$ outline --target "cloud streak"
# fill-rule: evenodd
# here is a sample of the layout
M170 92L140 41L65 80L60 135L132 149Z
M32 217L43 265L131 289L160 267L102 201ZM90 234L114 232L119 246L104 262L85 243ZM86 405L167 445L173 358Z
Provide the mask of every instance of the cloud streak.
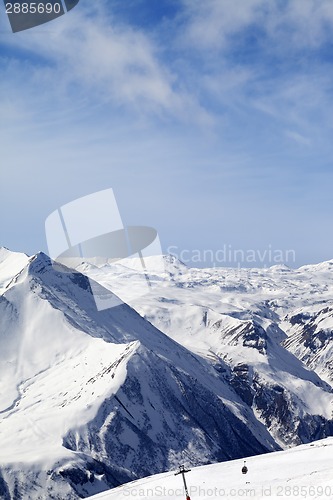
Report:
M36 28L33 36L28 32L21 33L10 39L9 44L19 55L19 60L26 53L27 68L7 68L11 83L20 79L20 75L25 74L26 86L35 86L41 99L40 90L44 87L50 93L55 93L55 97L67 94L73 100L76 92L82 93L82 98L97 102L111 103L117 108L126 107L139 113L161 116L170 115L182 120L197 120L207 124L210 119L207 113L190 94L177 88L177 75L160 60L158 46L144 32L129 26L117 24L108 10L105 1L76 11L54 22L52 29L45 35L45 28ZM29 54L35 59L29 68ZM40 60L35 64L36 56Z
M332 69L327 50L333 21L332 4L326 0L285 2L257 0L182 0L170 19L162 14L155 25L137 25L117 16L111 2L82 0L79 7L45 27L15 35L0 35L3 50L0 62L3 77L0 81L1 143L3 174L1 203L3 212L8 209L12 216L5 223L6 244L11 247L12 227L32 228L33 239L40 242L42 236L36 236L46 216L60 205L96 190L113 187L128 221L158 227L166 244L220 245L220 234L228 243L247 246L257 240L263 245L280 240L289 248L294 244L297 225L300 234L308 219L312 230L326 235L329 210L332 148L331 143L332 128L330 110L333 104L330 73ZM320 249L313 249L319 260L330 246L327 242ZM260 225L265 213L264 229ZM288 227L288 215L293 222ZM15 241L21 238L18 230Z

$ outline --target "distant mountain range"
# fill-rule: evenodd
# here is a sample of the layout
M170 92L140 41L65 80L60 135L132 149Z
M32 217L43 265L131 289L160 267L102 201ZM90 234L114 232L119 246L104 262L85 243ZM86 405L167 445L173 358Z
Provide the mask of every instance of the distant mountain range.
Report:
M170 255L157 260L148 288L139 270L134 271L125 263L95 265L85 262L79 263L76 270L54 265L43 252L30 257L1 248L0 254L0 498L59 499L84 498L134 479L177 468L180 463L196 466L274 451L333 435L333 368L331 360L333 321L333 262L292 270L284 266L252 270L214 269L190 269ZM128 302L103 311L97 311L91 286L100 296L114 294ZM154 269L154 259L149 268Z

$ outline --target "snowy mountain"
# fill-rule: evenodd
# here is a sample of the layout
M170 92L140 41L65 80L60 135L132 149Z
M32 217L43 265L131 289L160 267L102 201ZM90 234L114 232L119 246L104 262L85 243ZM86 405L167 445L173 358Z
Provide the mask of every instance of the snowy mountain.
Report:
M176 467L185 456L194 466L279 449L278 445L242 399L231 387L222 361L217 367L204 358L194 354L158 330L126 304L102 311L97 311L88 278L61 266L53 266L49 258L42 253L35 256L11 279L0 297L0 417L0 498L74 498L85 497L135 478ZM99 294L110 294L100 287Z
M312 307L308 306L294 311L287 317L289 324L287 329L289 337L284 341L284 347L294 354L305 363L311 369L315 371L325 380L331 383L333 382L333 304L330 302L316 303Z
M29 258L26 254L19 253L10 251L6 248L0 247L0 293L4 291L9 286L11 281L22 269L28 262Z
M110 265L102 268L86 268L85 272L121 297L125 286L130 280L135 293L130 303L139 313L162 331L192 351L208 359L217 366L222 361L227 368L228 380L230 385L250 408L258 420L264 424L274 439L282 448L311 441L332 434L332 387L330 378L325 375L332 366L331 360L333 321L333 267L330 262L293 270L285 266L276 266L266 269L188 269L173 257L164 257L165 273L150 277L153 284L149 294L142 290L141 297L137 291L141 278L137 272L127 272L124 280L122 272ZM318 331L314 329L308 309L317 311ZM309 325L306 334L299 332ZM295 321L302 317L301 326Z
M283 498L302 498L307 499L320 498L333 499L332 468L333 438L329 438L310 444L299 446L290 450L253 457L245 461L249 472L244 476L241 472L244 461L240 460L194 468L186 476L188 490L192 500L199 498L203 500L222 498L269 498L275 500ZM127 498L136 498L170 500L179 500L185 498L181 476L175 476L173 471L146 478L98 495L91 500L123 500Z
M82 262L75 271L53 263L42 253L30 258L1 249L0 254L0 453L0 498L71 499L86 497L131 480L177 468L183 462L195 466L239 458L281 449L333 435L332 407L333 390L329 372L329 352L330 312L333 307L333 271L330 263L296 270L280 266L265 270L189 269L172 256L150 262L149 290L139 265L136 270L125 262L99 265ZM129 303L98 311L91 289L101 299L114 306L124 296Z

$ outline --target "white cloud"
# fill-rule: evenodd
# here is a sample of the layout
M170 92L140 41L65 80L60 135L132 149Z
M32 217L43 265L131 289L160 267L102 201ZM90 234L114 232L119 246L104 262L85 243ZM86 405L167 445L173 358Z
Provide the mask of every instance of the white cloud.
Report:
M292 73L278 75L262 86L261 91L256 94L250 101L251 106L264 114L276 123L289 130L297 130L298 136L303 138L311 137L311 144L317 143L317 147L320 143L327 141L332 132L331 112L330 112L332 101L330 76L326 74L325 68L320 66L307 68L302 74Z
M331 0L292 0L284 2L277 0L204 0L183 0L185 11L183 18L183 30L180 38L185 46L195 47L198 51L209 50L225 50L237 43L237 35L241 35L242 31L254 26L265 32L268 37L268 50L273 52L287 47L292 51L300 48L317 47L326 40L330 40L333 23L333 4Z
M264 0L207 0L203 1L199 0L182 0L185 7L185 17L184 30L182 36L183 42L189 45L201 49L223 49L228 41L228 37L247 27L257 20L257 9L262 6Z
M276 40L282 45L289 48L292 52L303 48L315 48L331 38L331 30L333 26L333 3L329 0L294 0L287 2L281 8L276 0L272 4L272 10L267 18L266 29L271 38Z
M91 102L110 103L117 109L127 107L145 115L174 116L181 120L207 124L211 122L211 117L198 103L195 98L185 91L178 88L177 76L161 60L158 44L152 41L148 35L141 31L122 24L117 24L107 11L103 3L96 3L93 7L77 8L72 13L52 22L52 28L45 31L45 27L35 28L32 36L31 31L19 33L14 37L6 40L12 47L29 55L41 59L26 66L7 68L7 87L21 81L23 73L27 92L36 93L40 102L45 94L48 99L53 92L55 98L70 96L68 92L75 87L75 92L82 93L81 97Z
M151 33L122 24L107 13L106 2L89 3L82 0L79 8L49 24L49 32L43 27L7 38L13 47L25 53L19 64L11 62L6 69L6 79L0 85L3 95L15 95L15 103L28 114L47 106L60 100L67 100L66 104L71 109L71 99L83 106L107 105L112 113L124 108L139 116L154 116L163 120L175 119L180 122L208 126L218 122L228 112L254 107L285 121L304 121L307 109L317 103L325 109L326 83L321 76L315 87L308 79L313 69L303 67L302 84L296 83L293 75L269 75L269 56L279 52L280 59L292 66L292 52L307 44L322 43L327 33L327 25L333 21L333 5L331 0L294 0L285 3L261 0L183 0L184 12L173 26L172 54L165 58L168 48ZM228 50L236 47L244 32L253 24L267 32L267 43L259 46L254 66L229 55ZM173 55L179 55L184 64L173 64ZM16 89L23 86L24 79L25 94L17 95ZM29 55L42 59L29 64Z
M311 140L303 135L294 130L286 130L285 132L286 136L296 143L301 146L310 146L311 144Z
M310 216L314 205L325 234L329 210L322 207L323 189L330 204L330 184L327 173L331 160L331 116L332 100L330 66L321 57L320 48L327 38L326 26L332 26L333 1L309 0L278 2L271 0L182 0L186 11L167 25L171 37L165 41L166 30L131 27L106 13L107 0L81 0L79 8L47 25L27 32L0 36L4 46L1 59L0 102L2 125L0 136L2 157L1 209L4 214L4 244L21 241L16 249L24 249L24 239L30 240L34 252L41 246L43 220L55 208L77 197L112 186L123 205L122 212L130 223L144 223L163 229L166 243L177 234L180 240L217 242L216 228L221 228L221 233L241 238L248 247L247 238L267 238L260 223L253 225L253 220L261 220L263 214L274 214L269 226L273 234L284 241L286 229L293 235L295 229L285 223L295 207L295 192L312 200L317 193L319 203L305 203L299 207L298 227ZM265 31L248 60L246 51L247 29L255 24ZM205 131L214 120L214 134Z

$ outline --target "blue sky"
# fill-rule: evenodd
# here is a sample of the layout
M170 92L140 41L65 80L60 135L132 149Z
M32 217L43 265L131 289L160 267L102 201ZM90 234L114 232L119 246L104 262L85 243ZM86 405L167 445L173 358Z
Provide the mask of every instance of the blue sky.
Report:
M44 221L51 212L65 203L98 190L113 187L125 225L151 225L158 230L164 251L171 247L192 252L207 249L217 251L227 245L235 249L262 251L268 248L284 251L293 249L297 258L293 266L333 259L332 211L333 151L332 131L333 78L332 65L333 5L331 0L231 0L106 0L83 0L68 14L38 28L12 35L2 8L0 20L0 127L0 173L1 245L30 254L47 249L44 232Z

